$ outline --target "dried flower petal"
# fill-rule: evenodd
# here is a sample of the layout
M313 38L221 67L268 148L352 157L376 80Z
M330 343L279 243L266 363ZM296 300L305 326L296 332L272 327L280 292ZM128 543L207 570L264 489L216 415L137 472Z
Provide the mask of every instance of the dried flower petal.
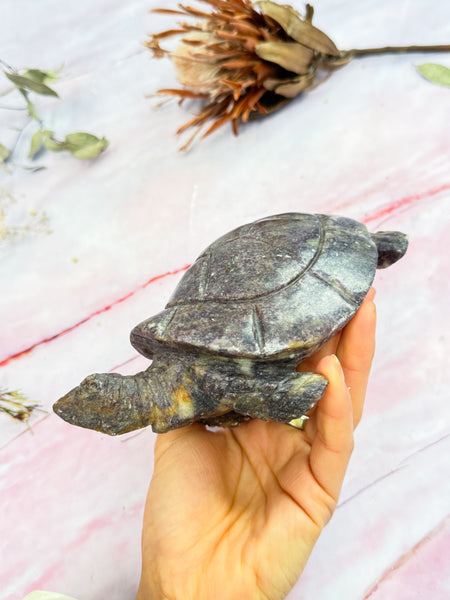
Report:
M313 56L313 51L308 48L297 43L281 42L263 42L255 45L255 52L258 57L270 62L277 64L287 70L299 74L307 74L310 69Z
M177 77L180 83L187 88L200 94L211 95L212 90L215 97L223 91L216 83L220 80L221 64L217 64L216 53L208 48L208 45L217 43L219 40L214 34L207 32L196 32L191 33L182 40L172 58L177 73ZM202 43L202 48L201 53L196 45L192 45L193 41Z
M262 0L256 4L263 14L275 20L292 39L305 46L320 53L326 54L334 56L339 56L339 51L331 39L320 30L313 26L308 19L302 19L294 9L290 6L282 6L269 0Z
M287 98L291 99L307 89L312 87L315 79L316 73L314 72L286 81L286 80L269 79L264 82L266 89L274 91L275 93Z

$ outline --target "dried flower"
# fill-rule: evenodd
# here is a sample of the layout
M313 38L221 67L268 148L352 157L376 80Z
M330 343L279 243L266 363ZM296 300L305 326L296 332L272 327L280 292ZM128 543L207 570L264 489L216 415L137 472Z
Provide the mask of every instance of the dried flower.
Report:
M178 134L192 126L201 126L211 119L215 122L202 134L203 138L229 121L236 135L239 121L246 122L251 116L264 115L280 108L300 93L320 83L332 70L345 64L355 57L391 52L448 51L450 46L406 47L394 47L340 51L328 36L312 24L313 7L307 3L304 17L290 6L278 4L269 0L261 0L254 5L248 0L199 0L213 7L210 13L185 5L179 5L179 10L157 9L150 12L198 18L196 23L179 23L178 28L152 35L146 45L156 57L168 55L172 58L182 89L161 89L158 94L177 96L182 100L189 98L203 99L204 103L199 114L180 128ZM175 35L183 36L174 53L160 47L160 41ZM182 149L187 149L194 135Z
M38 409L38 404L32 402L27 399L26 396L17 390L11 391L0 389L0 413L4 413L10 416L17 421L27 422L33 410Z
M153 35L146 44L157 58L167 53L160 46L160 40L178 34L184 34L180 44L171 56L176 69L178 79L185 89L163 89L159 93L179 96L182 100L186 98L200 98L207 101L200 114L179 129L178 133L194 125L200 125L213 118L214 122L201 137L206 136L223 124L230 122L236 134L239 120L246 122L252 113L266 114L280 107L298 94L314 85L319 69L330 69L347 62L329 37L312 25L313 8L308 4L303 19L291 6L282 6L268 0L263 0L257 4L259 11L247 0L201 0L215 8L210 14L188 6L180 5L180 10L156 9L152 12L198 17L203 20L195 24L183 23L178 28Z

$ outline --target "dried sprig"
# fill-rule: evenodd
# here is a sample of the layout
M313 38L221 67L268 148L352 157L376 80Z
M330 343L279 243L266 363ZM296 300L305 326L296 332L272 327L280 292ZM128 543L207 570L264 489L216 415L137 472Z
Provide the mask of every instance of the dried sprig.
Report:
M340 51L327 35L312 24L314 9L308 3L303 17L290 6L278 4L269 0L261 0L254 5L248 0L199 0L213 8L209 13L190 6L180 5L178 10L156 9L150 12L196 18L196 23L180 22L176 28L152 35L146 44L156 57L168 55L173 61L182 89L160 89L157 94L176 96L181 100L195 98L203 100L203 105L198 115L180 128L178 134L193 126L202 127L207 121L214 120L202 135L203 138L227 122L231 123L234 133L237 134L239 121L245 122L253 116L264 115L280 108L300 93L312 88L325 79L333 70L346 64L355 57L392 52L431 51L450 50L450 46L393 47ZM181 41L175 51L171 52L161 48L161 41L176 35L182 35ZM196 134L181 148L186 149Z
M89 133L79 132L66 135L63 141L55 139L54 132L46 129L42 120L39 116L35 105L30 98L31 93L59 98L57 92L49 86L59 79L59 73L61 69L55 70L25 69L21 71L16 70L0 60L4 67L3 74L14 85L0 95L5 96L13 91L20 95L25 102L24 106L1 106L0 108L8 110L24 110L28 115L28 119L23 128L20 130L13 148L8 148L0 143L0 163L6 163L11 160L18 142L26 126L33 121L38 124L38 130L31 136L28 158L33 158L44 148L52 152L64 150L68 151L77 159L89 159L97 157L108 145L106 138L99 138Z
M11 391L0 389L0 412L8 415L15 420L27 423L28 420L34 410L42 410L38 408L38 404L28 400L24 394L17 390Z

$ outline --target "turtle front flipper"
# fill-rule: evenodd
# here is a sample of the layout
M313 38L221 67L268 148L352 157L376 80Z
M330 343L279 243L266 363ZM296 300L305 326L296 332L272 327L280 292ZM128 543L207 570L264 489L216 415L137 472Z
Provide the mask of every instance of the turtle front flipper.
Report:
M201 365L197 365L192 369L195 373L198 393L205 397L214 399L216 404L222 407L224 415L219 422L214 413L201 421L207 424L230 426L227 422L226 408L232 414L269 421L275 421L286 423L303 416L322 396L328 384L327 378L314 373L293 371L292 365L268 364L257 365L249 363L245 366L239 361L224 361L220 364L212 363L210 370L206 361ZM230 425L238 425L238 420Z
M323 395L328 383L326 378L318 374L305 372L295 372L273 382L257 379L253 383L253 389L239 395L234 407L235 411L268 421L275 421L283 423L288 423L293 420L304 416L308 410L312 408Z

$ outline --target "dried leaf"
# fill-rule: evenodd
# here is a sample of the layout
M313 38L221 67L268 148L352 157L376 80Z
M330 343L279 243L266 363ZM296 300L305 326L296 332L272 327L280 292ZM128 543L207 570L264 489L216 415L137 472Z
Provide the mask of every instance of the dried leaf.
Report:
M26 69L22 75L36 82L45 84L54 82L59 79L59 73L63 67L58 68L60 69L54 70Z
M299 74L304 74L309 71L311 60L313 55L313 51L297 43L281 42L261 42L255 46L255 53L262 59L277 64L287 70Z
M434 63L425 63L416 67L420 74L429 81L436 84L448 87L450 87L450 68Z
M44 133L40 130L39 130L32 136L31 141L30 148L28 156L29 158L33 158L41 149L44 143Z
M78 133L68 134L65 138L65 148L70 151L75 158L82 159L91 159L96 157L108 146L108 141L103 137L101 139L91 134L82 132L76 132Z
M27 111L30 116L35 120L39 122L40 122L40 120L39 116L38 116L34 105L32 102L28 101L27 104Z
M0 164L4 162L9 157L10 153L10 152L4 145L0 143Z
M44 145L47 150L55 152L61 151L65 149L65 144L54 139L53 136L54 132L49 130L43 131L44 139Z
M309 21L302 20L293 8L289 6L282 6L269 0L262 0L257 3L263 15L268 16L277 22L290 37L311 49L324 54L335 56L339 56L339 51L332 40L320 30L312 25Z
M11 73L4 71L4 73L9 80L17 87L20 89L25 89L30 90L42 95L47 95L54 96L58 97L58 94L52 89L46 85L23 75L19 75Z

